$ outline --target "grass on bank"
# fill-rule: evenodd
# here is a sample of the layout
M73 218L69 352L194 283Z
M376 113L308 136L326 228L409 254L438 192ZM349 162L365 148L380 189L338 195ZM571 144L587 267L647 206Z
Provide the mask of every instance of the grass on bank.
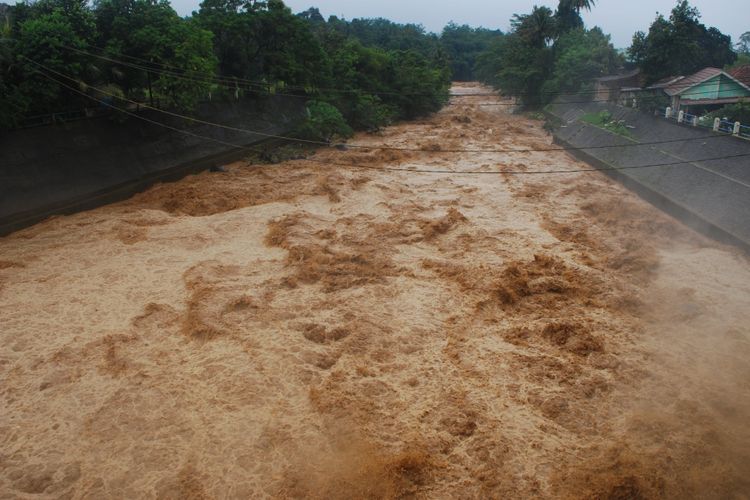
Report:
M584 115L579 119L582 121L605 129L616 134L632 139L634 138L632 134L625 124L624 120L613 120L611 113L605 110L598 113L589 113Z

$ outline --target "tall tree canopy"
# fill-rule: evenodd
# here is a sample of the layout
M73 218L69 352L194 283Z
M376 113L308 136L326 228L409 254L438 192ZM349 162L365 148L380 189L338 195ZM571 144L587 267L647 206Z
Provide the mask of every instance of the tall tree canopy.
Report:
M96 61L109 80L121 88L124 93L133 97L141 97L142 93L157 94L168 102L182 108L190 109L212 89L211 81L218 63L213 53L212 33L199 27L194 21L181 19L166 0L96 0L94 6L98 35L95 46L103 49L106 59ZM143 70L144 65L148 67L166 65L180 74ZM123 63L114 62L123 59Z
M327 128L319 137L328 137L331 130L349 131L347 123L357 128L377 128L395 119L410 118L439 109L447 100L450 77L448 59L437 35L426 33L422 26L397 24L383 19L347 21L333 17L326 21L314 7L295 16L282 0L204 0L190 18L181 18L165 0L30 0L0 10L0 128L12 127L30 115L102 106L87 96L121 106L129 105L124 99L189 111L206 99L259 98L282 89L296 99L309 99L310 126L302 128L308 133L317 126Z
M475 79L474 69L479 55L489 48L491 42L502 35L502 31L479 28L473 28L467 25L460 26L451 22L442 31L440 41L450 61L453 79L461 81L469 81Z
M723 34L716 28L708 28L700 22L700 12L689 4L688 0L680 0L672 10L668 19L659 14L651 25L648 33L638 32L634 35L632 44L628 51L629 58L642 69L649 83L669 76L688 75L708 66L721 68L734 62L737 56L732 49L731 37Z
M579 11L591 8L595 2L582 0L561 0L555 15L548 7L534 7L530 14L513 15L511 22L513 30L507 35L492 43L488 49L477 58L477 72L481 79L500 89L505 93L517 96L524 103L530 105L540 105L552 100L558 93L575 92L590 86L593 79L615 72L621 67L624 61L611 44L610 38L598 28L585 30Z
M595 0L560 0L555 16L558 30L562 34L574 29L582 28L584 24L580 14L582 10L591 10L595 4Z
M219 62L221 75L250 79L265 80L272 84L282 83L306 86L320 85L324 81L325 68L328 63L322 50L304 19L296 16L279 0L270 0L266 2L238 2L234 0L203 0L195 17L197 24L215 34L214 47Z
M540 49L546 47L548 43L555 39L557 32L556 22L552 10L546 7L542 7L534 6L530 14L515 14L511 20L511 25L513 29L513 33L518 36L526 43L532 47Z
M494 43L476 59L479 77L507 93L518 96L525 104L543 104L558 95L590 89L595 78L615 73L625 65L624 57L615 50L608 37L599 28L585 29L580 13L593 7L595 2L591 0L560 0L555 15L547 7L535 7L529 14L515 14L511 20L512 32ZM659 14L647 32L637 32L627 53L630 63L640 66L649 83L670 75L689 75L707 66L724 67L737 59L730 38L714 27L707 27L700 22L700 13L685 0L679 0L668 19ZM737 45L738 52L745 51L750 43L750 34Z
M567 32L557 40L554 48L555 54L551 77L545 83L542 89L543 96L553 96L559 93L568 93L580 90L583 82L590 82L599 77L616 73L623 65L624 59L615 49L611 42L610 36L604 34L600 28L596 27L590 30L581 28Z
M744 54L750 54L750 31L744 33L740 36L739 40L736 45L737 52Z
M738 42L735 46L738 55L737 59L734 64L730 65L725 68L730 70L741 66L750 65L750 30L741 35Z

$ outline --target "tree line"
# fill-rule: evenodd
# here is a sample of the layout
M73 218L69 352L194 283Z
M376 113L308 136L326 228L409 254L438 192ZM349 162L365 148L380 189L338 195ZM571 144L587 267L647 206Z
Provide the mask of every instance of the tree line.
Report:
M692 7L687 0L680 0L667 18L659 13L647 32L637 31L633 37L632 44L628 50L629 59L643 71L649 84L666 77L675 76L686 76L706 67L716 67L721 68L732 65L738 58L738 53L734 50L730 36L724 34L715 27L706 27L700 20L700 14L697 8ZM742 50L738 44L737 49Z
M580 90L584 84L600 76L613 73L624 64L625 59L613 46L608 35L598 28L586 29L581 16L581 10L593 8L593 0L561 0L556 10L535 6L529 14L515 14L511 20L511 31L506 35L495 39L489 48L478 57L477 72L481 79L508 94L517 96L522 103L533 106L547 103L560 93L574 93Z
M296 15L280 0L204 0L192 15L181 18L166 0L41 0L0 7L0 128L16 126L24 117L106 104L126 107L134 102L186 111L193 110L201 101L261 97L271 94L284 94L307 100L308 121L306 133L321 138L350 133L351 129L376 129L395 120L412 118L438 110L447 100L452 73L448 54L437 36L427 33L421 26L397 24L383 19L346 21L333 16L326 20L315 8Z
M0 129L17 126L25 117L97 106L97 101L124 107L135 101L189 112L204 100L259 98L269 94L290 94L309 101L306 134L321 137L349 133L354 129L374 130L395 120L412 118L438 110L447 100L450 80L480 80L519 98L526 105L542 105L560 94L591 90L594 78L639 66L648 84L670 75L686 75L706 66L723 66L750 62L750 33L746 33L733 48L730 37L700 23L700 13L685 0L679 0L669 16L658 15L647 32L637 32L628 51L617 51L601 28L585 28L580 12L594 7L594 0L560 0L557 10L535 6L530 13L513 15L510 32L448 24L440 35L429 33L420 25L395 23L384 19L356 19L324 18L316 7L295 15L281 0L204 0L192 15L181 18L165 0L35 0L0 8Z
M743 35L737 45L733 46L731 38L712 27L707 27L700 22L700 12L685 0L678 0L669 17L658 14L648 31L635 33L630 47L625 51L616 50L607 34L597 27L586 30L580 12L594 8L595 0L561 0L556 10L535 6L530 13L513 15L510 33L492 38L487 50L478 55L475 70L480 79L511 95L517 96L522 103L532 106L544 105L562 93L574 97L576 93L593 90L593 79L627 69L640 68L644 84L649 85L668 76L687 76L707 66L723 68L731 65L750 62L750 32ZM577 99L582 100L586 96L578 95Z

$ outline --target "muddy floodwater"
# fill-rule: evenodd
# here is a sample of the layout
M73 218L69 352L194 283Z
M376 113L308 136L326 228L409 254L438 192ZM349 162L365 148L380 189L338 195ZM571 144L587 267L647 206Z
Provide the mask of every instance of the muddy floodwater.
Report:
M513 114L497 97L459 97L437 115L352 139L350 143L426 149L430 151L319 150L310 162L297 160L275 165L231 164L225 173L205 173L153 188L124 202L38 224L0 239L0 498L690 498L747 499L750 488L750 260L740 252L696 234L598 172L524 175L519 172L589 168L564 152L445 152L458 149L530 150L554 147L541 122ZM453 87L456 93L489 90L469 83ZM414 173L410 169L452 170L457 173ZM467 171L498 172L493 175L461 175Z

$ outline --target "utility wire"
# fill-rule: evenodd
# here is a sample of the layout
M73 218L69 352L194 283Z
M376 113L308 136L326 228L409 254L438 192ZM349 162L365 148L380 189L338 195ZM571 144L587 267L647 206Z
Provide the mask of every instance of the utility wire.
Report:
M241 88L240 84L250 87L260 87L264 89L270 89L271 85L269 82L222 75L207 77L185 75L184 70L172 65L150 61L138 57L119 54L119 57L125 57L141 61L149 64L172 68L180 71L175 71L152 68L67 46L62 44L63 49L73 51L110 62L141 70L197 82L213 83L221 82L217 85L233 89ZM442 95L439 93L407 93L388 91L349 89L343 89L327 87L316 87L312 90L339 93L365 93L375 95L410 96L436 97ZM513 93L513 97L522 97L526 95L539 96L545 95L557 97L561 96L594 95L598 93L595 89L586 91L566 92ZM468 93L448 94L449 97L467 97L490 96L498 97L498 93L494 92L485 93ZM303 98L308 97L295 94L278 93L267 90L251 90L257 92L266 92L284 96ZM284 86L284 89L310 92L310 88L297 85ZM598 102L610 102L609 99L597 100L571 101L562 103L564 104ZM732 92L719 90L694 93L690 95L712 95L724 92ZM515 103L492 103L492 105L518 105ZM678 82L672 85L680 89L680 83ZM682 84L682 89L691 87L687 84Z
M529 171L463 171L428 169L414 169L399 167L380 167L338 162L309 159L300 160L307 162L328 166L332 165L348 168L406 172L411 173L462 175L527 175L560 174L637 169L684 165L691 165L695 162L715 161L741 157L749 157L750 153L747 153L695 160L693 162L683 161L622 167L557 170ZM117 107L102 100L94 98L71 86L59 81L45 73L38 72L43 76L56 83L73 91L109 107L128 115L155 125L163 127L186 135L232 147L257 153L261 151L249 147L235 144L194 133L158 122Z
M706 139L726 137L718 134L684 139L677 139L649 142L633 142L621 145L598 146L567 148L539 148L517 149L442 149L437 151L421 148L414 148L383 145L335 144L329 142L310 140L268 133L260 131L235 127L207 121L154 107L121 97L96 87L86 85L86 87L105 95L171 116L207 125L234 131L261 136L269 138L297 142L322 146L357 149L402 151L409 152L420 152L437 154L444 153L515 153L552 152L633 147L695 141ZM21 56L44 70L78 84L76 79L52 69L27 57Z
M125 98L96 87L86 85L87 87L105 95L122 100L141 107L152 110L175 117L184 119L203 124L217 127L239 132L263 136L268 138L286 140L307 143L317 145L330 146L331 144L326 142L301 139L266 133L259 131L238 128L211 122L176 113L166 110L154 107L129 99ZM46 71L71 81L76 82L78 81L74 78L54 70L25 56L20 56ZM76 90L76 92L100 102L105 102L94 98L86 94ZM109 106L115 109L121 109L114 106ZM72 88L66 85L64 87Z
M750 156L750 153L743 153L718 157L693 160L685 160L674 162L618 167L559 170L503 171L464 171L425 169L414 169L398 167L381 167L330 162L324 162L316 160L305 159L301 160L352 168L370 169L388 171L395 171L411 173L445 174L464 175L528 175L561 174L591 172L614 171L685 165L697 166L692 163L723 160ZM728 178L726 179L746 187L748 186L733 179ZM716 172L707 169L708 172L720 175Z
M433 93L404 93L349 89L343 89L327 87L316 87L316 90L320 90L333 92L350 93L362 92L372 94L390 94L406 96L433 96ZM581 95L594 94L599 93L595 90L582 90L574 92L549 92L541 91L537 93L526 92L514 93L513 96L534 95L552 95L556 96L571 95ZM269 82L261 80L255 80L232 76L227 76L217 75L216 79L231 82L241 82L266 86L270 86ZM117 57L122 57L135 60L154 65L175 69L179 71L184 71L184 69L170 64L146 60L146 59L119 53ZM451 97L476 96L497 96L497 93L473 93L451 94ZM79 49L63 45L64 48L95 57L103 57L103 56ZM678 88L690 88L693 84L683 83L684 78L668 86ZM284 87L289 89L308 90L305 86L291 85ZM107 52L104 48L93 46L98 51ZM713 91L692 94L713 94ZM106 60L117 62L114 58ZM719 90L718 92L731 92L731 90L723 91Z
M183 69L181 72L161 69L151 68L137 64L112 58L111 57L99 55L77 49L71 47L63 46L65 49L85 54L106 61L132 68L185 80L202 83L213 83L224 87L234 89L240 88L244 90L249 90L244 87L258 87L269 88L269 83L255 83L245 82L238 78L228 77L206 77L198 75L193 75L185 74ZM276 94L279 95L287 95L295 97L307 97L294 94ZM255 92L267 92L267 90L258 90L250 89Z
M69 47L63 46L64 48L117 64L136 69L170 77L199 83L212 84L233 90L241 89L253 92L304 99L309 99L309 95L303 95L272 91L268 82L257 83L236 77L205 77L198 75L191 75L169 70L150 68L136 64L92 53ZM430 94L413 94L382 91L373 91L368 93L379 95L410 96L454 97L459 95L434 93ZM310 89L302 87L289 86L285 87L291 91L297 90L308 93L323 90L319 88ZM359 90L346 90L351 93L364 92Z

